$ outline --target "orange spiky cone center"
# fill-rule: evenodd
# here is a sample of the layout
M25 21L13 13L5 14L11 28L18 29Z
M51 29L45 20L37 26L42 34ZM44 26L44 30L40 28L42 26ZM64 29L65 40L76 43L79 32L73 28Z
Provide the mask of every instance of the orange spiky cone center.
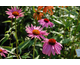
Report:
M45 18L44 20L47 24L49 21L49 19Z
M51 45L54 45L56 42L56 40L52 38L53 39L49 39L48 43Z
M0 49L0 54L2 51L2 49Z
M40 33L40 31L35 29L32 31L34 35L39 35Z
M15 11L11 13L15 16L19 16L19 13L16 11Z

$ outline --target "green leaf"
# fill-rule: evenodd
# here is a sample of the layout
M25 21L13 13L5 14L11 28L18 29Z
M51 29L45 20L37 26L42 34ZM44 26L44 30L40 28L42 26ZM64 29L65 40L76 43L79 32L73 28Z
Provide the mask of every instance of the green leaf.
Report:
M4 43L8 40L10 35L9 34L5 34L5 36L2 41L1 46L4 44L2 43Z
M2 46L2 48L7 49L5 50L11 51L12 47L8 46Z
M77 28L77 31L80 31L80 23Z
M73 24L69 21L66 21L66 25L64 26L67 27L65 28L70 27L71 24Z
M30 58L32 57L28 56L30 53L30 52L27 53L26 53L20 57L24 58L22 59Z
M31 40L27 46L28 48L34 44L34 40Z
M8 20L1 23L7 23L12 21L10 20Z
M20 49L24 49L31 40L29 38L29 40L24 42L24 41L19 44L18 48Z
M63 36L61 33L54 31L49 31L52 33L59 34L57 35Z
M64 44L69 43L71 40L67 38L65 39L63 39L62 42Z
M30 56L24 55L26 56L22 56L22 59L31 58Z
M67 12L68 13L70 12L65 8L60 8L63 10Z
M39 59L39 55L40 56L39 54L35 59Z
M6 59L10 59L17 56L13 55L12 55L7 57L6 58Z
M40 44L35 44L35 46L42 47L42 45L39 41L38 43Z
M35 49L36 54L38 55L38 51L39 50Z
M54 21L58 23L58 24L62 24L63 23L54 19Z

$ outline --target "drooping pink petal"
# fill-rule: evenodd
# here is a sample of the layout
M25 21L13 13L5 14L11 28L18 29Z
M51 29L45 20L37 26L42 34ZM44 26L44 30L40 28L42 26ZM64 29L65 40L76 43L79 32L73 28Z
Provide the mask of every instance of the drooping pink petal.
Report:
M51 50L53 55L55 55L55 53L54 46L52 46Z
M51 54L51 48L48 53L48 56L52 55Z
M62 50L61 46L57 44L54 45L59 48L61 50Z
M47 50L46 50L48 46L48 43L42 50L43 54L47 54L46 53Z
M6 50L3 50L3 53L9 54L8 53Z
M36 36L36 39L37 37L40 41L41 40L39 36Z
M54 45L55 49L55 52L58 54L60 54L60 50L56 47Z
M43 46L43 48L47 46L46 45L49 43L44 43Z
M45 37L41 35L38 35L43 39L45 39Z
M46 50L47 50L45 54L47 55L51 49L51 45L48 45Z
M55 43L60 44L58 45L63 46L58 42Z
M2 54L2 56L6 57L4 53L0 53Z

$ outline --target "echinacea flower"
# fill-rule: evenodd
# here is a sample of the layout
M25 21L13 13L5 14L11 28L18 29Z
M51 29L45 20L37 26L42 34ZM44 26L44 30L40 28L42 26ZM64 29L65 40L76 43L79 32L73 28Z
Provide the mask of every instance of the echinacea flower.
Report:
M6 54L7 54L9 53L5 50L1 48L0 49L0 55L6 57L5 55ZM5 54L4 54L4 53L5 53Z
M18 7L18 10L15 6L14 9L12 6L11 9L7 8L9 10L5 12L7 13L6 14L10 15L7 17L10 18L17 18L18 20L19 17L23 17L25 15L23 14L24 12L23 13L21 8L20 10Z
M33 13L33 18L39 20L43 17L43 13L39 11L34 9L35 11L34 15Z
M51 52L54 56L56 52L56 54L61 54L60 51L62 48L61 49L62 45L54 39L53 38L51 39L43 39L45 40L41 42L44 42L43 46L42 53L47 55L50 56L51 54Z
M48 11L49 14L52 15L53 15L53 13L52 8L54 10L53 6L38 6L38 10L41 10L43 7L43 12L46 13Z
M53 23L49 21L50 20L46 18L44 19L38 20L39 24L43 26L41 27L47 27L47 29L49 25L51 28L54 24Z
M40 38L45 39L45 37L44 36L47 36L49 33L46 33L46 31L42 31L43 28L40 28L40 26L37 27L36 26L34 26L31 24L31 27L28 26L28 27L26 27L26 31L28 34L29 37L31 37L31 40L32 38L37 38L41 40ZM45 35L43 36L43 35Z

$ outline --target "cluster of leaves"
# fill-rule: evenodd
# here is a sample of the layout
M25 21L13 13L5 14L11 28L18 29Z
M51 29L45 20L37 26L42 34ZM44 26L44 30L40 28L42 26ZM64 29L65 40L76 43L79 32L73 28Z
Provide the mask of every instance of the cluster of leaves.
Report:
M79 41L80 43L80 36L79 38L80 34L79 35L80 31L80 7L76 6L68 6L67 8L63 7L62 9L62 7L54 6L54 11L53 9L54 14L53 15L49 15L47 12L45 16L44 14L44 17L49 19L50 21L54 23L54 26L52 28L48 27L47 30L47 32L51 33L48 36L48 38L53 38L55 39L63 45L62 52L61 50L61 55L56 55L51 57L54 59L66 59L64 58L68 59L79 58L76 56L75 49L79 48L80 44ZM25 26L33 24L34 26L36 21L37 22L33 17L34 10L33 9L33 8L37 9L37 6L20 6L18 7L22 8L23 12L25 12L24 17L22 17L18 19L17 20L17 30L19 43L18 48L19 58L25 59L29 59L27 58L31 59L32 57L32 53L33 55L32 51L33 45L34 40L29 38L27 35L26 31L25 30ZM0 40L0 44L2 48L6 49L9 53L6 58L10 59L15 58L16 58L16 52L15 54L16 48L16 46L15 41L16 43L15 39L16 41L15 30L15 25L14 27L15 23L13 19L12 25L11 22L11 20L7 20L2 22L3 23L10 23L11 25L9 25L9 29L7 30L5 30L5 32L4 37ZM42 49L43 43L42 43L38 40L35 46L36 46L35 51L35 59L41 59L45 58L47 59L50 58L42 53ZM39 24L38 22L36 26L39 26ZM6 15L5 15L6 17L8 16ZM12 27L10 26L13 25Z

